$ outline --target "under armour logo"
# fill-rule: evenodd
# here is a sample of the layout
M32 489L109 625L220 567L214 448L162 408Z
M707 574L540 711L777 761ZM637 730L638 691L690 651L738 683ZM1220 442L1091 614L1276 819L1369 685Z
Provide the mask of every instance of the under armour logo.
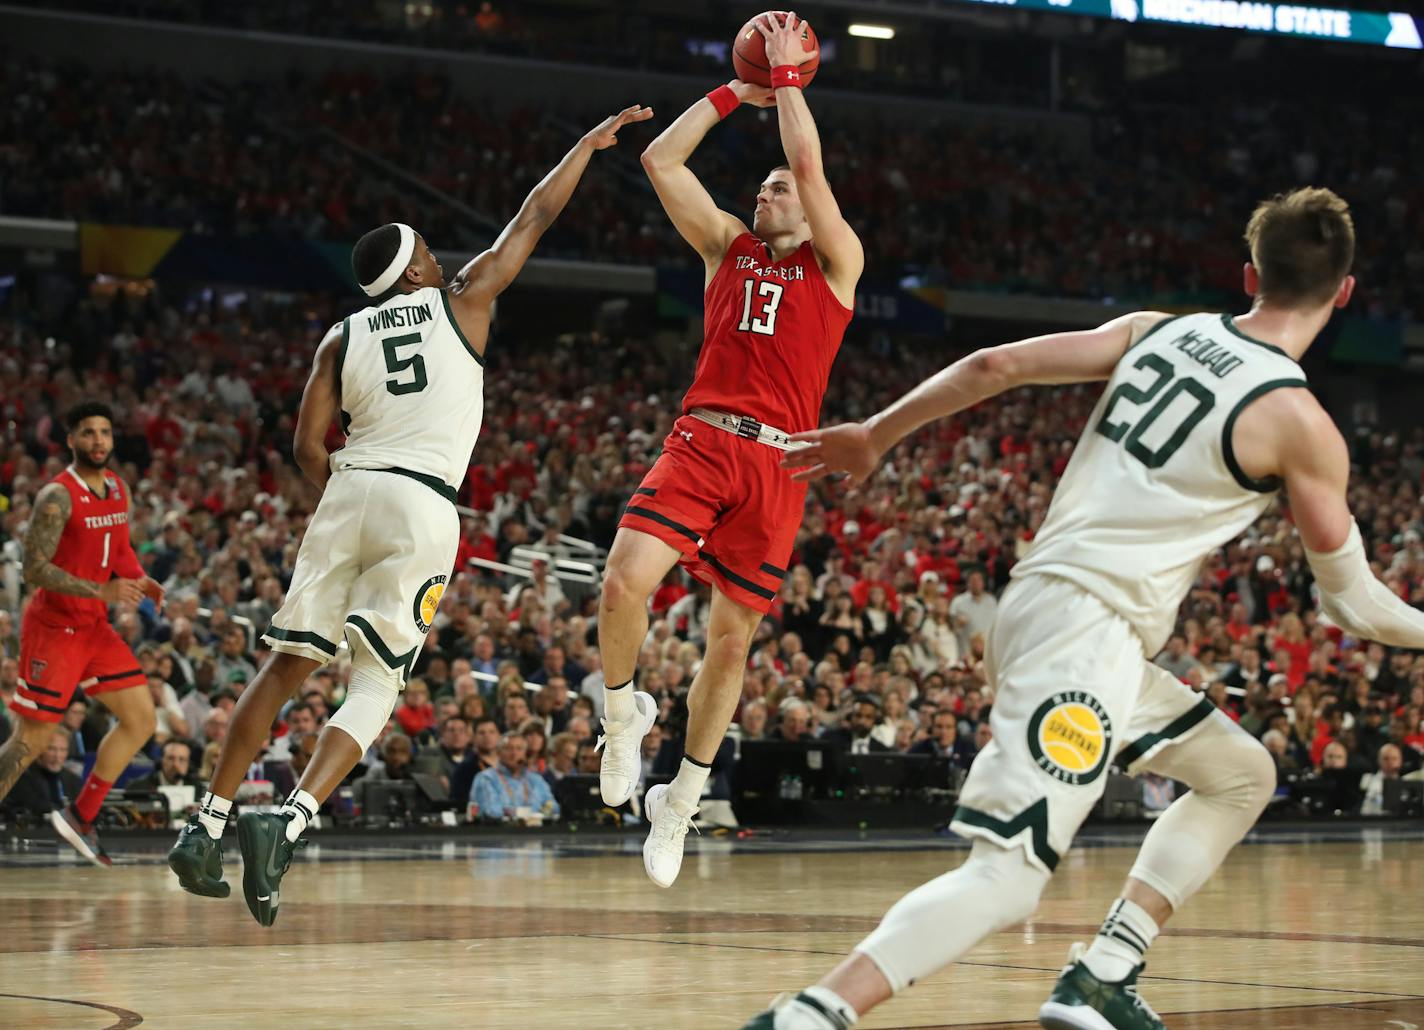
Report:
M683 437L686 440L691 441L693 438L693 433L690 431L679 431L679 435Z
M81 502L87 505L90 501L90 497L87 495L81 495Z

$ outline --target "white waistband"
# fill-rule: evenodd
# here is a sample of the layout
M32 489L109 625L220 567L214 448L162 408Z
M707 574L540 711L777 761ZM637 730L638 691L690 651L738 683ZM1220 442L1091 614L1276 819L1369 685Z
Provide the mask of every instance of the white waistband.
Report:
M788 432L766 425L748 416L742 416L705 408L693 408L688 414L717 428L780 450L787 451L798 449L805 444L792 442Z

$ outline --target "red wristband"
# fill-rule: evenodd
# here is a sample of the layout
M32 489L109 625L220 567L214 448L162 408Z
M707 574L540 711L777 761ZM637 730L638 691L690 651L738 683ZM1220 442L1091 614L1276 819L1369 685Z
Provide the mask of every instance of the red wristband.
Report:
M740 105L740 99L732 88L728 85L722 85L705 95L712 103L718 114L720 119L724 119Z
M801 75L797 66L788 64L775 67L771 70L770 77L771 87L774 89L782 87L791 87L802 88L802 82Z

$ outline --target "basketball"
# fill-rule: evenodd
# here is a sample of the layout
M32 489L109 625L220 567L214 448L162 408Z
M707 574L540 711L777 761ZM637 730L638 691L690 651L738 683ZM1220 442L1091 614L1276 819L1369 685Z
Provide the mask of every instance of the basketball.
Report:
M770 87L770 68L765 49L766 40L755 24L763 17L772 17L783 23L788 15L786 11L769 11L758 15L747 22L738 33L733 43L733 63L736 76L743 81ZM803 87L809 86L818 69L820 55L815 55L799 66ZM817 38L809 23L803 20L801 26L803 45L807 51L818 50Z

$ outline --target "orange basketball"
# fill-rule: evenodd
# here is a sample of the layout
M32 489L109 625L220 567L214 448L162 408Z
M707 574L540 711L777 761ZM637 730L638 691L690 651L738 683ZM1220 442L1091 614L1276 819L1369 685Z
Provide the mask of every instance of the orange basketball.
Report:
M785 22L788 13L784 11L769 11L757 16L746 23L735 38L733 46L733 63L736 76L743 81L770 87L770 68L765 49L766 40L754 23L765 16L777 19L778 24ZM819 64L819 55L815 55L799 66L803 87L808 86L816 74ZM808 51L818 50L817 38L809 23L803 20L800 24L804 49Z

